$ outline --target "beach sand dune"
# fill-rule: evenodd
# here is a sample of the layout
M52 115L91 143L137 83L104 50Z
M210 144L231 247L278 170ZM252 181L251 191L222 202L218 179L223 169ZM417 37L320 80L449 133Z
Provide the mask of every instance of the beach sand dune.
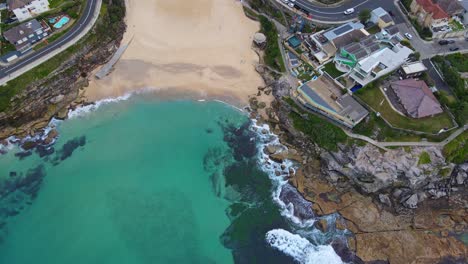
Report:
M198 98L217 98L241 105L247 103L248 96L256 94L258 86L264 85L262 79L254 70L259 58L251 48L252 37L259 29L259 24L249 19L244 15L241 3L233 0L128 0L127 13L127 22L128 28L123 40L124 44L132 40L129 46L111 74L100 80L92 79L86 93L87 99L92 100L118 96L140 89L148 89L158 91L166 91L172 95L180 93Z

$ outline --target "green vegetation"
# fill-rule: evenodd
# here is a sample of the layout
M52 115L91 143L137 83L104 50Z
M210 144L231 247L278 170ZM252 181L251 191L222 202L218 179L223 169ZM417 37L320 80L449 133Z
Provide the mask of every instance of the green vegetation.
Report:
M95 29L89 33L77 43L59 54L15 79L10 81L0 89L0 112L7 110L10 106L12 98L34 82L38 81L47 77L63 63L75 54L85 46L96 47L115 39L122 30L123 15L125 12L124 0L103 0L103 6L113 6L114 11L113 15L114 19L119 18L119 23L111 23L111 16L110 12L102 13L96 24ZM115 12L117 7L120 11Z
M281 53L278 41L278 33L274 24L268 20L265 16L260 16L261 31L267 38L267 42L263 59L265 64L279 71L285 72L285 67L283 59Z
M361 11L358 15L359 20L363 23L367 22L370 19L371 15L371 11L369 9L365 9Z
M250 17L250 18L258 21L259 17L259 15L249 8L245 6L243 6L244 13L248 16L246 17Z
M264 13L273 18L280 23L284 25L287 25L287 21L284 20L289 18L285 18L279 9L274 6L273 6L271 2L267 0L251 0L249 1L251 8L260 13Z
M290 118L292 119L294 127L298 130L302 132L309 137L309 138L320 146L328 150L334 151L337 150L337 143L345 143L347 138L346 134L342 130L342 129L314 115L310 114L305 114L302 116L294 112L290 112Z
M459 31L464 30L464 26L460 23L457 21L453 19L449 22L449 24L451 27L453 31Z
M404 46L405 46L413 50L415 50L413 46L411 44L409 40L404 39L399 43L402 44Z
M431 163L431 159L429 154L427 152L423 151L420 156L419 158L418 165L430 164Z
M450 64L453 67L458 71L461 72L468 72L468 54L454 53L455 54L450 54L445 57L445 58Z
M408 11L410 10L410 6L413 0L401 0L401 2L403 5L407 10Z
M447 160L451 162L460 164L468 161L468 131L465 131L449 143L444 147L443 152Z
M326 121L312 114L307 113L298 106L295 103L291 98L284 98L284 100L301 114L294 112L290 112L290 117L293 122L294 128L302 132L318 145L328 150L335 151L337 150L337 143L346 143L348 138L342 129L334 125L328 121Z
M318 75L311 66L305 63L303 63L303 65L297 68L296 69L298 73L297 78L301 80L302 82L306 82L310 80L314 75Z
M65 0L49 0L49 4L50 8L55 8L59 6L65 2L67 1Z
M415 20L417 19L410 18L410 20L412 24L421 38L428 40L432 39L432 32L429 28L425 27L423 27Z
M0 48L1 46L0 53L2 55L4 55L12 51L15 51L16 49L14 45L4 39L2 39L0 43Z
M367 31L371 34L375 34L380 32L380 27L379 29L378 25L374 25L371 27L366 29L366 31Z
M451 88L455 94L456 100L450 100L445 94L441 93L439 95L439 100L444 104L448 106L455 117L456 121L460 124L464 124L468 123L468 91L466 88L466 81L461 77L459 73L455 67L459 67L461 69L465 69L463 65L454 66L463 59L459 55L453 55L450 59L439 56L432 57L432 61L437 65L441 72L443 76L445 81ZM452 63L449 61L452 60Z
M444 128L449 128L453 126L449 115L445 112L441 114L431 117L415 119L403 116L393 110L389 103L385 98L380 89L380 85L378 81L376 81L357 91L355 94L357 96L369 105L373 109L378 112L389 122L395 127L400 128L407 129L429 133L437 133Z
M334 62L330 62L326 64L325 63L323 70L329 74L332 78L336 78L344 74L344 73L338 70L335 65Z

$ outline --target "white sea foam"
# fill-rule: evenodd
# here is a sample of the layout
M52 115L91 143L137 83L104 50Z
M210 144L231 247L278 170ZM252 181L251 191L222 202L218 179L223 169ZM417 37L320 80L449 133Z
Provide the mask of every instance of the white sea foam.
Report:
M285 217L301 228L311 227L315 221L314 219L300 219L294 215L294 206L291 204L285 204L280 198L281 191L283 186L289 182L284 178L290 175L291 170L294 174L296 170L295 164L292 161L286 160L281 164L271 160L267 154L265 154L263 150L266 145L277 145L283 150L287 150L287 147L281 145L278 136L272 133L268 124L258 125L257 120L253 120L252 128L257 131L260 139L260 142L258 146L258 152L260 156L260 165L263 171L267 172L270 178L276 187L273 192L272 195L273 200L278 204L281 209L281 215ZM276 175L276 171L284 171L284 173L280 175ZM281 165L285 166L285 170L281 170Z
M266 237L267 242L273 247L292 257L300 263L307 264L338 264L343 263L341 259L330 245L321 245L315 246L306 239L297 234L293 234L283 229L275 229L267 232Z
M128 93L124 95L114 98L110 98L99 100L91 104L79 107L68 112L68 118L71 119L79 117L82 117L88 114L88 113L96 110L103 105L110 104L108 103L113 103L127 100L133 95L132 93Z

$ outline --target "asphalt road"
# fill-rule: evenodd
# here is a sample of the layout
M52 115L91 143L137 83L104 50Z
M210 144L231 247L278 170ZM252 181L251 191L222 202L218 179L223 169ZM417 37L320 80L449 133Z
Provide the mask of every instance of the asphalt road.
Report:
M307 0L296 0L295 5L310 15L312 19L314 19L331 22L336 21L338 22L356 18L361 10L367 9L372 10L378 7L381 7L387 11L391 11L394 16L393 18L396 24L405 22L403 16L397 9L394 4L393 0L349 0L338 6L332 6L328 7L323 5L319 5L314 3ZM350 8L354 8L355 12L350 15L345 15L344 11Z
M38 51L22 56L19 61L11 65L4 67L0 67L0 78L5 77L23 67L45 56L51 52L55 50L60 48L66 43L73 40L76 36L80 34L92 21L94 12L97 6L97 0L87 0L85 8L82 15L72 28L64 35L62 37L48 45L44 48Z

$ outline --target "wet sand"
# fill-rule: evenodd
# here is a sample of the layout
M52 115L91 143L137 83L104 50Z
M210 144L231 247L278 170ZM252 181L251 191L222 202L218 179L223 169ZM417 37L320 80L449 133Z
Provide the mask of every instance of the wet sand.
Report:
M253 34L259 30L259 24L249 19L244 15L241 2L233 0L127 0L127 31L124 36L123 45L131 40L130 44L111 74L100 80L91 77L90 85L86 91L86 97L92 101L104 98L120 96L126 93L143 89L157 91L162 96L166 94L171 96L178 95L201 99L218 99L241 105L247 104L248 97L257 94L257 87L265 84L255 69L255 65L258 61L258 55L251 49Z

